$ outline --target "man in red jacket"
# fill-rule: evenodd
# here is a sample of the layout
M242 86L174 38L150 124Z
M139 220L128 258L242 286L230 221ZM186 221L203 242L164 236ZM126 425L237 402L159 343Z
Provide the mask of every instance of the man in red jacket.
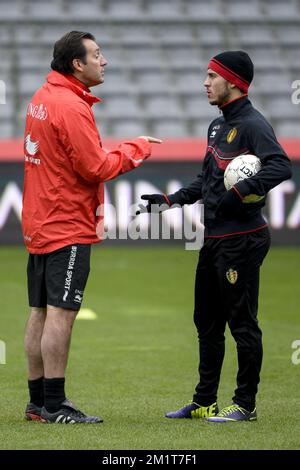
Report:
M160 139L144 136L121 144L118 149L108 152L103 149L91 106L100 100L91 94L89 88L104 83L104 68L107 63L92 34L72 30L55 43L51 67L53 71L48 75L46 83L35 93L28 107L24 143L25 167L22 224L24 239L29 255L27 271L29 301L31 312L26 328L25 346L28 362L30 400L25 411L26 418L30 420L41 420L47 423L101 423L103 418L86 415L77 409L73 403L66 398L64 388L66 367L73 323L80 308L89 271L91 244L100 242L96 227L101 225L103 216L98 216L97 208L104 203L104 182L139 166L151 153L151 143L161 143Z

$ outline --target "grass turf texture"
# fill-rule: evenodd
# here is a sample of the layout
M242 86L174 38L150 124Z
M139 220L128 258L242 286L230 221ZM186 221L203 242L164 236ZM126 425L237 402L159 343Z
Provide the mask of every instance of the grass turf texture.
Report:
M85 296L84 306L93 309L98 315L97 321L77 321L74 330L67 376L67 395L85 412L104 416L104 424L70 426L41 424L23 420L23 411L28 399L26 385L26 366L23 350L23 332L27 314L27 297L25 281L26 253L22 248L1 248L1 293L0 338L7 343L7 365L0 365L1 398L0 449L247 449L295 449L299 447L300 435L298 420L299 408L298 398L300 365L292 365L291 358L293 340L300 339L299 309L300 250L273 248L266 259L262 271L259 319L264 335L264 360L258 399L258 423L211 424L200 420L166 420L163 412L177 409L190 399L197 380L198 348L196 334L192 321L194 272L197 260L197 252L186 252L181 248L108 248L102 247L93 249L91 274ZM234 389L237 363L234 343L227 330L226 354L219 394L220 407L230 404Z

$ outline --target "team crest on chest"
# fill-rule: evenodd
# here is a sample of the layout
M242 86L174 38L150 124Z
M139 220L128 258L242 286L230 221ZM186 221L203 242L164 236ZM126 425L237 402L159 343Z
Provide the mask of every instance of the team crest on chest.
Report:
M237 134L237 130L235 127L233 128L228 132L227 137L227 143L229 143L230 144L235 138Z
M229 268L229 269L226 273L226 277L230 284L235 284L238 278L238 273L237 271L232 269L233 268Z

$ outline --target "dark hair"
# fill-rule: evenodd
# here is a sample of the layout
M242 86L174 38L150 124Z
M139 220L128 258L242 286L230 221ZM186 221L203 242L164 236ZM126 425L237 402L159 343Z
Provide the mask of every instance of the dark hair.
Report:
M67 33L60 39L55 43L54 48L53 55L53 59L51 63L51 68L56 71L63 73L69 74L73 73L74 69L72 62L75 59L81 59L85 63L85 59L87 51L83 43L82 44L82 39L90 39L95 41L95 37L91 33L85 32L76 31L72 31Z

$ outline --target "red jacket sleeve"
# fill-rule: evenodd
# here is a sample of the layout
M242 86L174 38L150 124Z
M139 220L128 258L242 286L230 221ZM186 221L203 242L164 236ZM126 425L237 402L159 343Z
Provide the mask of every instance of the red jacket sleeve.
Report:
M72 162L72 165L75 171L88 181L95 182L100 181L104 182L112 179L121 174L132 170L140 165L144 159L148 158L151 154L151 144L143 138L138 138L132 141L124 142L115 150L107 152L102 149L99 134L93 118L92 112L85 103L78 103L76 107L70 106L62 117L58 132L63 145Z

